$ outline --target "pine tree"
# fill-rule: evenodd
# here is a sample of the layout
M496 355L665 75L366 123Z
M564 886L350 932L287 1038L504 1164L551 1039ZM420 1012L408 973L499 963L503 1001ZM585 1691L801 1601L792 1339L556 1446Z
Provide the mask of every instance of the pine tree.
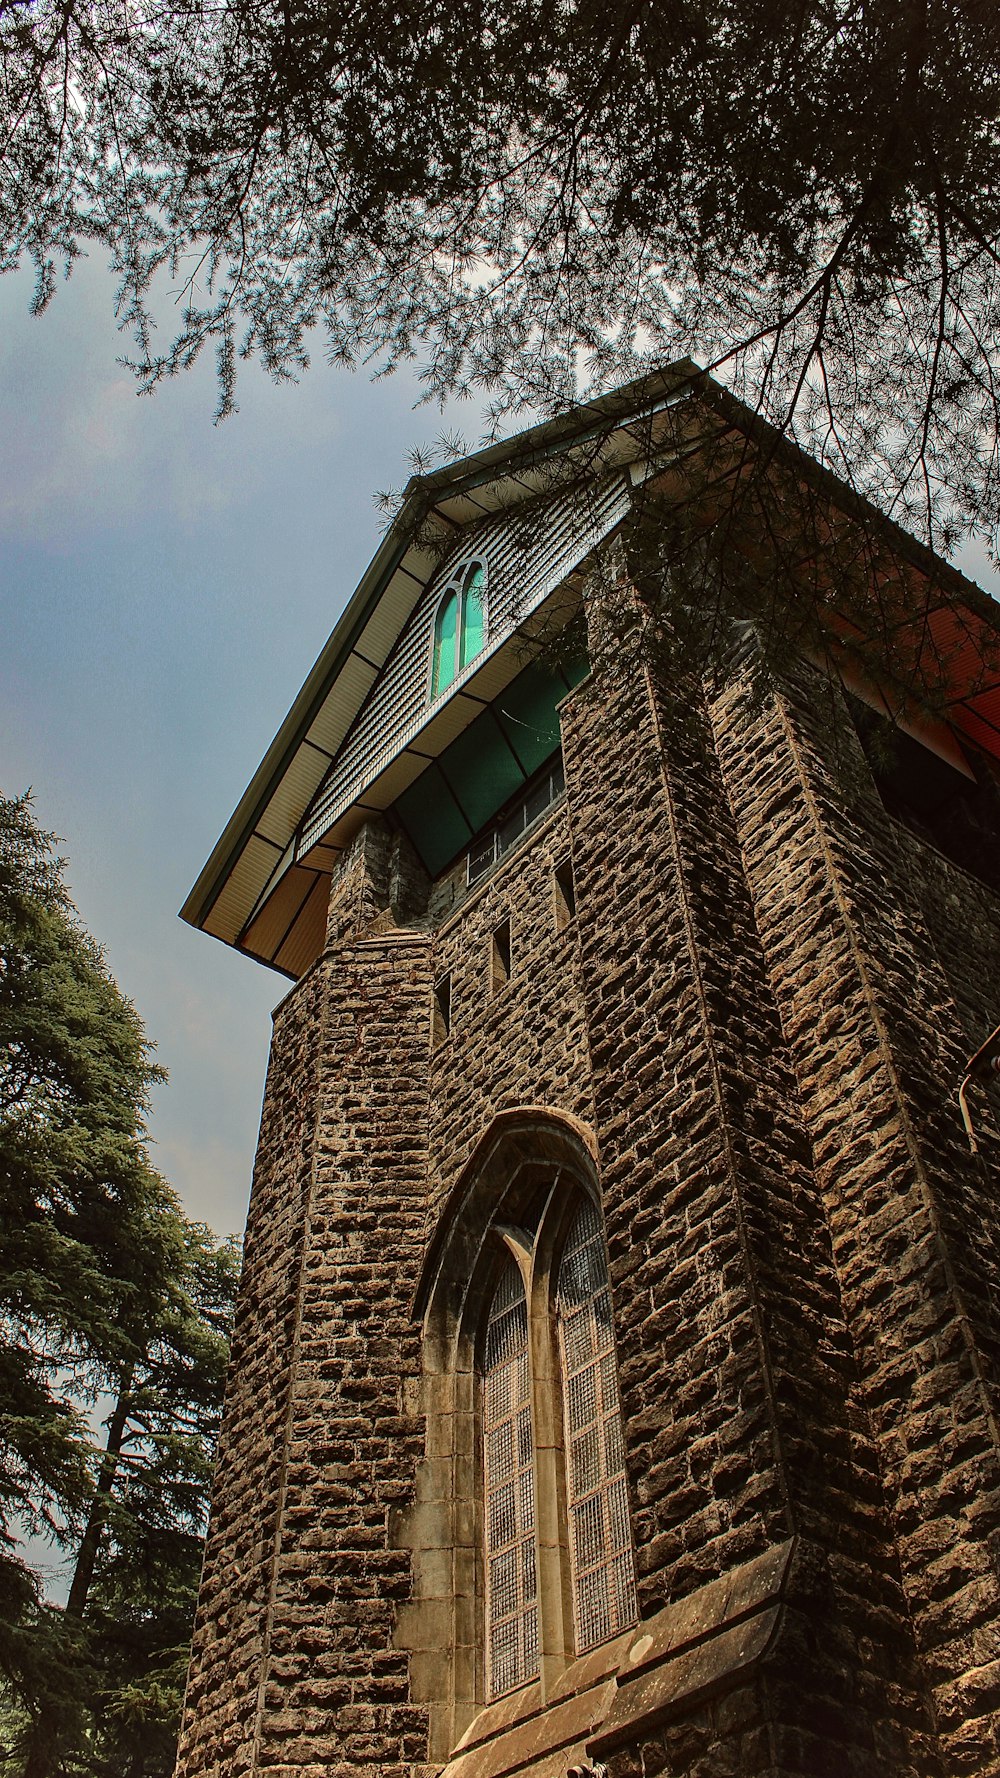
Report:
M199 1577L215 1440L221 1409L239 1256L235 1240L216 1241L209 1228L178 1218L181 1251L142 1341L122 1365L106 1419L87 1516L77 1541L68 1600L62 1612L48 1607L35 1627L41 1642L51 1645L45 1675L30 1699L32 1722L22 1739L24 1778L56 1778L73 1773L105 1778L170 1778Z
M116 986L99 948L75 918L52 837L37 828L28 797L0 800L0 1582L13 1604L35 1591L15 1548L23 1533L65 1536L85 1507L90 1488L87 1409L130 1349L131 1334L170 1271L175 1238L163 1221L173 1197L146 1157L144 1120L150 1084L163 1075L154 1063L136 1011ZM0 1617L0 1659L8 1658L9 1611Z
M7 1771L35 1778L70 1772L168 1774L195 1596L236 1279L237 1248L183 1217L174 1195L149 1162L145 1124L149 1087L161 1077L138 1016L74 912L53 838L34 821L29 797L0 798L0 1672L6 1682L6 1718L0 1716ZM74 1564L66 1608L48 1605L20 1547L26 1534L47 1534Z

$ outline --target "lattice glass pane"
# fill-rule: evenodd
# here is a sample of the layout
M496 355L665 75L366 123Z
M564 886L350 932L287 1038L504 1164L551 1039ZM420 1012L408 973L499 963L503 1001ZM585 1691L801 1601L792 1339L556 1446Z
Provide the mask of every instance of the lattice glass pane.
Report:
M573 1439L571 1447L571 1459L573 1490L574 1497L578 1497L597 1487L601 1479L601 1442L598 1428L593 1426L580 1436Z
M591 1495L573 1508L573 1541L578 1568L582 1570L601 1566L604 1560L606 1547L606 1532L603 1497L599 1492Z
M524 1615L522 1627L522 1661L524 1673L529 1676L538 1672L538 1663L537 1610L533 1605Z
M537 1587L534 1532L534 1481L526 1302L521 1274L512 1260L503 1272L492 1302L486 1330L484 1365L484 1456L487 1580L488 1666L491 1696L498 1696L530 1679L538 1670L536 1608Z
M494 1423L510 1412L511 1402L511 1375L509 1367L488 1375L486 1383L486 1414L489 1421Z
M529 1469L532 1461L533 1449L530 1409L526 1408L519 1413L517 1423L518 1462L520 1469Z
M612 1615L620 1626L631 1624L635 1618L635 1583L632 1553L630 1548L611 1564L609 1593Z
M516 1554L515 1550L509 1550L491 1560L489 1571L489 1585L494 1607L499 1617L510 1617L516 1612L518 1600L518 1580Z
M609 1638L613 1631L606 1571L600 1569L579 1575L576 1590L577 1635L580 1648L589 1648Z
M599 1218L595 1208L588 1204L579 1213L576 1226L564 1252L560 1273L560 1296L567 1309L583 1304L590 1305L599 1291L608 1289Z
M526 1349L517 1354L512 1363L511 1371L512 1377L513 1399L518 1404L528 1403L530 1392L530 1374L527 1351Z
M608 1488L606 1498L608 1508L611 1536L614 1547L619 1550L630 1550L629 1522L626 1490L624 1478L620 1477L612 1482Z
M607 1417L604 1426L604 1443L606 1470L610 1477L624 1472L624 1447L622 1435L620 1416L616 1414Z
M570 1372L566 1380L566 1392L568 1420L571 1431L575 1432L594 1423L598 1410L598 1383L597 1366L591 1365L574 1375Z
M577 1649L582 1652L633 1624L637 1616L610 1294L600 1221L596 1208L586 1202L573 1222L560 1265L557 1301L561 1349Z
M596 1356L596 1348L594 1320L588 1309L566 1315L564 1327L564 1337L567 1359L574 1369L588 1362Z
M513 1424L508 1420L488 1435L488 1460L491 1473L498 1477L511 1474L514 1466L513 1457Z
M609 1289L604 1288L595 1299L593 1309L597 1345L604 1355L605 1363L609 1363L613 1373L614 1364L612 1347L613 1339L611 1302Z
M537 1583L534 1539L525 1539L521 1545L523 1598L527 1601L534 1601L537 1595Z
M520 1525L523 1532L534 1529L534 1483L533 1472L532 1468L526 1468L519 1477L520 1499Z
M515 1541L517 1536L517 1499L513 1483L509 1482L503 1486L489 1492L488 1511L488 1532L490 1548L495 1549Z
M601 1380L605 1400L609 1402L617 1402L617 1378L613 1344L613 1336L609 1323L608 1333L610 1349L604 1351L601 1360Z
M491 1625L490 1656L491 1690L492 1696L498 1696L520 1683L520 1652L517 1619Z

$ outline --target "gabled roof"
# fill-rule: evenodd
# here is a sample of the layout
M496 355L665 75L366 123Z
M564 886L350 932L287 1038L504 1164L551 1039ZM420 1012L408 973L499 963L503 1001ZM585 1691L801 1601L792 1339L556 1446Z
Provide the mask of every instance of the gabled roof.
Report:
M309 899L318 889L316 869L289 870L289 853L299 825L419 599L441 564L441 543L490 514L509 509L551 490L556 461L571 467L575 458L595 473L636 460L654 443L655 415L689 395L702 375L690 361L683 361L430 474L412 478L405 489L401 507L182 908L183 920L260 957L243 939L271 882L281 879L290 930L307 917ZM296 974L294 954L280 966Z
M304 854L297 842L302 823L451 542L494 515L520 507L579 475L591 479L654 457L668 425L667 410L695 397L718 412L735 430L766 444L804 480L820 483L845 512L858 512L892 539L894 550L948 592L935 609L921 614L928 645L954 659L954 723L980 746L1000 757L1000 685L984 684L973 665L981 660L980 638L999 629L996 605L978 588L885 518L686 359L428 475L411 478L392 524L181 910L184 920L290 974L299 975L322 945L326 901L325 880L336 854L314 844Z

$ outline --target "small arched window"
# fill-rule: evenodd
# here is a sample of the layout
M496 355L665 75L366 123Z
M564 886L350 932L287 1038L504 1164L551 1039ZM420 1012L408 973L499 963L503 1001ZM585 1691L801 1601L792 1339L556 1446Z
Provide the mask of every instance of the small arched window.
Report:
M465 562L452 575L440 599L435 618L430 693L432 701L442 694L447 688L483 650L486 637L485 569L481 562Z

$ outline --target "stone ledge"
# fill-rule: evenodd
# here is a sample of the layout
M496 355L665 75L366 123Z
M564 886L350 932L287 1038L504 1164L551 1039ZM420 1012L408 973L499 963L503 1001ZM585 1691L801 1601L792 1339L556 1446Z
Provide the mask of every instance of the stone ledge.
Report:
M749 1676L772 1649L781 1620L798 1540L793 1538L662 1610L633 1631L572 1662L544 1704L538 1682L492 1704L477 1714L440 1778L511 1778L518 1773L534 1778L562 1778L570 1766L587 1763L640 1736L667 1717L691 1709Z

